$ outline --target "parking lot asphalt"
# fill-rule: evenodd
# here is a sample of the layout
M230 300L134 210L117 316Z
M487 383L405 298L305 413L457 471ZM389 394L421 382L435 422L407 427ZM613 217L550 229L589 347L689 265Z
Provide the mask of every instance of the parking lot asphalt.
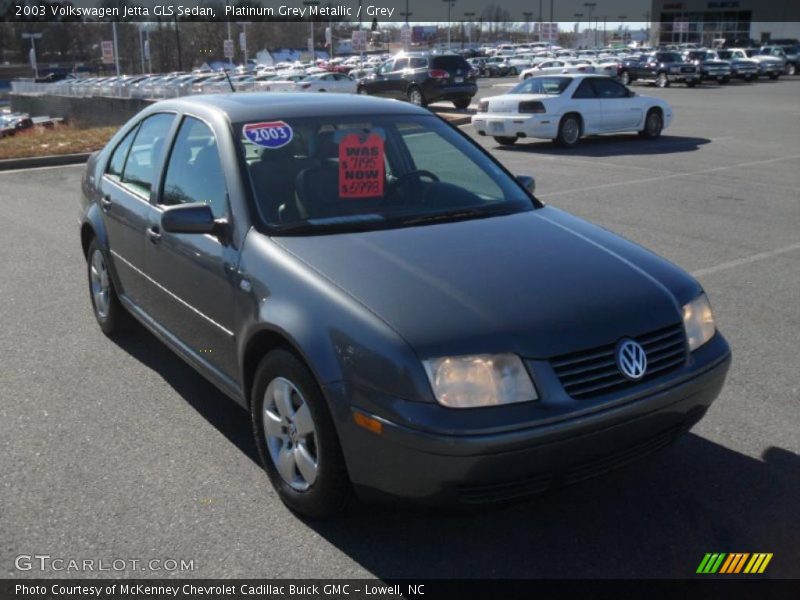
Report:
M526 141L506 150L487 138L477 139L514 173L535 175L539 198L641 243L697 275L709 294L721 329L732 344L734 359L727 385L703 421L675 445L624 470L511 507L466 514L359 505L341 519L325 523L302 522L282 506L256 462L246 414L142 329L113 343L98 330L91 312L76 222L80 167L64 167L0 174L0 203L4 215L1 271L0 390L0 577L77 575L15 571L15 556L36 553L66 558L193 559L193 573L127 572L128 576L265 577L692 577L705 552L774 552L767 577L800 577L800 541L796 533L800 500L800 164L800 80L657 90L637 85L637 92L663 97L675 108L675 122L657 142L626 135L588 139L572 150L561 150L548 141Z

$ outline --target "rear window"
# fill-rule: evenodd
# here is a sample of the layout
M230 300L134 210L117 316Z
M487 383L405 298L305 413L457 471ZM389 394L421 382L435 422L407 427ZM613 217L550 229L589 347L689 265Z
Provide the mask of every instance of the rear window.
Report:
M460 69L463 70L469 70L470 67L464 58L459 56L437 56L432 58L432 68L437 69L441 69L451 71Z

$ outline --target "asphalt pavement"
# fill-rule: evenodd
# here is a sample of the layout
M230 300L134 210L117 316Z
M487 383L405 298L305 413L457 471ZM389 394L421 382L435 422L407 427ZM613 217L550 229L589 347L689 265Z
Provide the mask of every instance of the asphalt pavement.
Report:
M572 150L561 150L548 141L528 141L502 149L489 138L477 139L515 173L535 175L539 198L641 243L697 275L712 301L720 328L732 344L734 360L726 387L703 421L676 444L624 470L519 505L464 515L360 504L339 521L305 523L283 508L257 463L246 414L142 329L114 343L99 331L92 316L77 226L80 166L0 173L0 206L3 210L0 301L0 577L78 575L74 573L15 570L15 556L35 553L70 559L193 559L193 572L125 571L127 576L260 577L692 577L705 552L774 552L767 576L800 578L800 538L797 533L800 494L800 212L800 78L759 83L658 90L636 85L637 92L663 97L675 108L675 122L657 142L626 135L588 139ZM487 95L505 91L488 80L480 91Z

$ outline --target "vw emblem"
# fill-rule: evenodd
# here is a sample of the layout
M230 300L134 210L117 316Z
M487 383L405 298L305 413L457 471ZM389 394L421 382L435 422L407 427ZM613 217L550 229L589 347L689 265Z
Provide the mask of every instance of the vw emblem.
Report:
M646 354L642 346L632 339L622 339L617 347L617 354L616 359L617 365L621 373L627 378L631 380L640 380L644 375L647 368L647 359Z

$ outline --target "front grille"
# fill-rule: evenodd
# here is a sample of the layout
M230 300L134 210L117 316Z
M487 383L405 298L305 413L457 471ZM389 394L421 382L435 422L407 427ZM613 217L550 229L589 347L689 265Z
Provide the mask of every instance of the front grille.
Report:
M616 356L616 343L577 352L555 358L550 361L553 368L566 392L575 399L587 399L627 388L677 369L685 363L687 354L684 330L682 324L677 324L633 338L644 348L647 358L647 368L644 377L634 382L624 377L617 367Z
M457 487L459 498L462 502L474 504L510 502L542 494L552 489L575 484L626 466L671 444L678 436L686 431L704 415L706 409L694 409L686 414L683 421L667 430L632 445L575 464L558 471L540 474L508 481L463 485Z
M691 73L695 72L695 68L693 67L682 67L681 70L681 72L686 73Z

